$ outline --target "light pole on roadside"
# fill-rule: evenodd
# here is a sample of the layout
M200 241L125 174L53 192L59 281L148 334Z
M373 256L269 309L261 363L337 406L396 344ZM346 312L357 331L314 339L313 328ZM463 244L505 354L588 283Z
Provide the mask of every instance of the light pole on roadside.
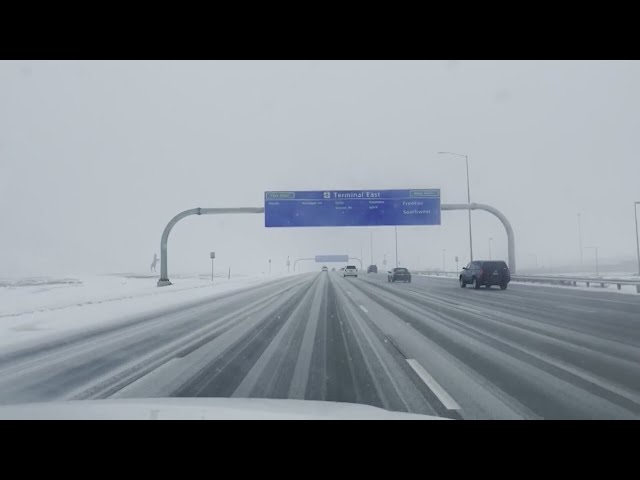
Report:
M373 261L373 232L371 232L371 263L369 264L373 265L374 264Z
M436 152L439 154L447 154L465 158L466 168L467 190L468 204L471 204L470 195L469 167L468 164L468 156L466 155L456 153L452 152ZM471 211L469 208L468 213L469 237L470 261L473 261L472 231L471 220Z
M214 266L215 252L210 252L210 255L212 267L212 283L214 279Z
M595 251L595 257L596 273L596 277L600 276L599 275L598 256L598 247L596 246L594 247L585 247L583 248L594 249Z
M272 261L273 260L269 259L269 274L271 274L271 265Z
M577 214L578 220L578 224L579 240L580 256L580 260L581 268L583 265L583 248L582 243L581 222L581 214L579 213Z
M457 273L459 271L459 267L458 263L459 261L459 257L457 256L455 256L456 270Z
M446 249L442 249L443 257L443 272L446 272L446 259L445 261L446 255Z
M638 272L638 276L640 276L640 239L638 231L638 222L637 209L637 205L640 205L640 201L636 201L635 203L634 201L634 212L635 220L636 236L637 250Z
M492 258L491 249L491 243L493 239L492 237L489 237L489 260L493 259Z
M286 264L287 268L287 272L290 273L290 260L288 255L287 258Z
M395 253L396 265L396 269L399 265L398 256L398 247L397 230L397 226L395 226Z

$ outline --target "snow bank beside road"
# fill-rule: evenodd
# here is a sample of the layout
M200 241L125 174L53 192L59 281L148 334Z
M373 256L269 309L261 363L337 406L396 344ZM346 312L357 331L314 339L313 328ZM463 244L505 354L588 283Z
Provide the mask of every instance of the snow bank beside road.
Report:
M238 276L234 278L216 277L213 282L207 276L174 276L174 285L160 288L156 286L157 276L119 274L115 275L101 275L59 279L46 278L11 280L0 280L0 347L5 347L26 341L38 340L50 335L64 334L69 331L81 330L160 309L239 289L284 277L289 275L256 275Z
M630 294L639 295L636 291L636 287L632 285L621 285L621 290L618 290L615 284L605 284L603 289L600 285L597 278L594 278L593 283L590 287L580 284L576 286L570 285L563 285L547 283L520 282L515 280L511 280L510 284L531 286L532 287L538 287L555 288L596 292L601 292ZM457 281L458 277L430 274L416 274L417 276L453 280ZM639 278L636 276L629 276L628 273L626 279L635 280ZM626 278L621 276L616 278L622 280Z

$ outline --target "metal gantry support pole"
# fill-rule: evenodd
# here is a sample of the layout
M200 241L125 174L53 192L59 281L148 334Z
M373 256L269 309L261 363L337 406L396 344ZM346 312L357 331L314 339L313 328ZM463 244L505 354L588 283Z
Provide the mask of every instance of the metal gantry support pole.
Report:
M294 262L294 273L296 270L296 266L298 261L315 261L315 258L302 258L300 259L296 259Z
M361 259L356 257L349 257L349 260L357 260L360 264L360 269L362 272L363 268L363 264Z
M161 276L157 283L158 286L164 286L171 285L168 275L168 258L167 247L169 235L176 223L187 216L196 215L238 214L264 213L264 207L241 207L239 208L197 208L186 210L173 217L164 229L161 239Z
M501 222L505 228L508 242L508 265L512 274L516 273L515 239L512 227L507 218L498 210L493 207L483 204L470 203L472 204L441 204L441 210L484 210L496 216Z

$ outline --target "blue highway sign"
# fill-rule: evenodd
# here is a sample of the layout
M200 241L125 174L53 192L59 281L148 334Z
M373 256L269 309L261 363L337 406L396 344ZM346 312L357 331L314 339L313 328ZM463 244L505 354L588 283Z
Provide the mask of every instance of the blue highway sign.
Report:
M316 255L315 258L315 262L319 263L338 262L348 262L349 260L349 256L347 255Z
M405 190L369 190L339 191L332 190L318 191L265 191L265 227L311 227L358 226L441 225L440 189L407 189Z

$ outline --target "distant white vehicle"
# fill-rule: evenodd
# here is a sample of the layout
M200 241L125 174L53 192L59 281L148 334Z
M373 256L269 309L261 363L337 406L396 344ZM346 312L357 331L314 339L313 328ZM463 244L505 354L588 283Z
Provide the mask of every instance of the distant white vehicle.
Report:
M352 276L358 277L358 271L356 267L357 266L349 265L344 269L343 273L343 277Z

